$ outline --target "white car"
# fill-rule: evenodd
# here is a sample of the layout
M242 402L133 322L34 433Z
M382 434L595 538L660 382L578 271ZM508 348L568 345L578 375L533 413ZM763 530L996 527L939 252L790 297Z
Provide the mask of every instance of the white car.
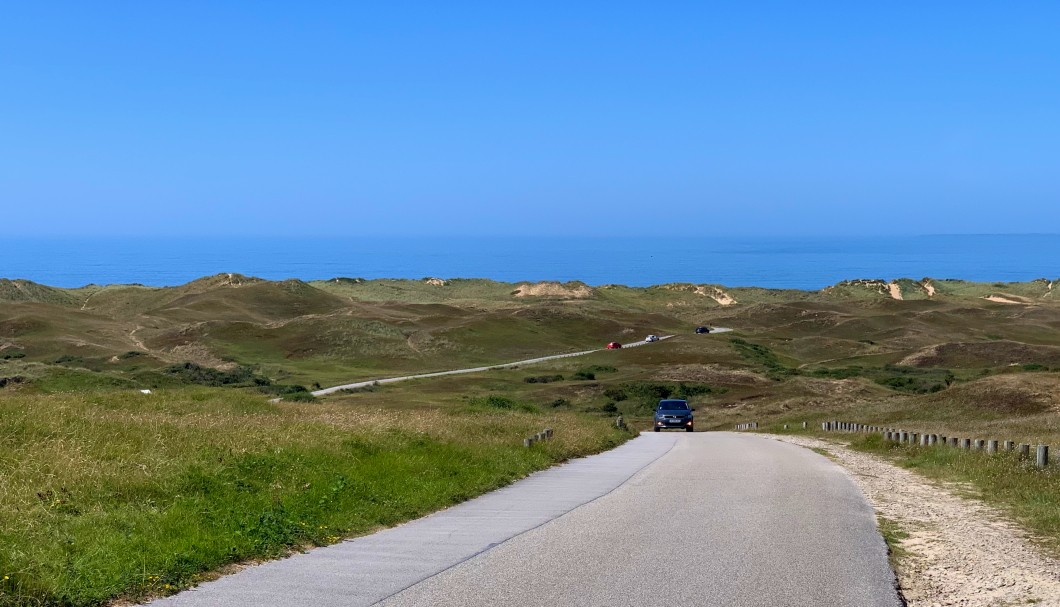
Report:
M648 343L659 341L659 337L656 335L648 335L645 339L644 341Z

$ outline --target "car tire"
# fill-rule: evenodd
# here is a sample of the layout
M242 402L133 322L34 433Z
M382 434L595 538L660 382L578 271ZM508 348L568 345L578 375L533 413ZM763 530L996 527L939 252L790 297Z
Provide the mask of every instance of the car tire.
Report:
M660 428L658 427L653 428L654 432L659 432L660 430Z
M687 429L686 427L686 432L693 432L695 428L689 427Z

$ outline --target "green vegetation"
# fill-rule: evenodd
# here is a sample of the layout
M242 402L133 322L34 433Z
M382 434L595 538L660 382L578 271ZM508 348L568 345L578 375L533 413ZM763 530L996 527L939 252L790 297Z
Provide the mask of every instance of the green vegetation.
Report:
M505 484L561 460L614 446L629 436L604 421L550 407L545 415L499 395L485 398L472 410L442 406L420 407L408 416L378 407L368 409L336 403L270 403L263 396L239 390L198 388L156 392L150 395L113 391L55 395L9 395L0 401L0 474L5 479L0 504L0 605L97 605L119 596L133 599L176 591L223 564L276 556L308 546L326 544L419 516ZM524 450L520 439L545 427L562 428L552 441Z
M866 377L880 385L899 391L923 394L937 392L943 390L949 386L956 380L956 375L949 369L927 369L912 367L905 367L894 365L886 365L881 367L865 367L855 366L840 368L824 368L811 370L808 374L817 377L824 377L838 379L845 379L857 377Z
M791 375L796 375L798 371L783 364L771 349L763 345L749 342L741 338L733 337L729 341L741 357L766 369L766 374L770 379L779 380Z
M983 284L946 280L850 281L816 292L678 284L641 288L552 283L532 285L476 280L389 280L269 281L224 273L168 289L126 285L64 289L0 279L0 578L0 604L94 605L122 595L132 598L169 591L222 564L273 555L371 530L464 499L557 461L617 444L628 436L612 426L619 413L633 429L646 429L659 398L686 398L696 409L697 431L753 420L774 431L835 418L957 435L984 436L1060 446L1060 307L1047 281ZM1053 479L1015 463L1013 479L1004 479L1003 458L984 462L972 455L895 452L885 452L930 474L965 482L992 494L1021 495L1019 519L1055 535ZM644 347L605 351L513 369L368 386L317 399L305 388L514 361L563 352L585 351L665 332L677 337ZM523 450L521 439L548 426L557 429L555 440ZM690 333L703 324L736 329L729 335ZM715 297L721 292L739 303L722 306Z
M231 370L226 371L189 362L179 365L173 365L165 368L162 372L178 378L185 383L216 387L223 386L245 387L250 386L267 386L271 384L270 379L258 376L253 368L246 366L238 366Z
M902 541L909 538L909 534L895 522L884 517L877 517L877 525L887 546L888 552L888 558L891 564L892 570L899 571L904 567L904 559L908 557L908 552L902 545Z
M564 380L564 376L560 374L554 374L550 375L526 376L523 381L527 383L550 383Z

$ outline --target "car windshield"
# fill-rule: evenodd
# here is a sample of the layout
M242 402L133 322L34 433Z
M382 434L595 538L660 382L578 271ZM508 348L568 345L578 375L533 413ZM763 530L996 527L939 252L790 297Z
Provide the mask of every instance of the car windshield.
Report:
M658 410L673 411L688 411L688 406L685 401L661 401L658 407Z

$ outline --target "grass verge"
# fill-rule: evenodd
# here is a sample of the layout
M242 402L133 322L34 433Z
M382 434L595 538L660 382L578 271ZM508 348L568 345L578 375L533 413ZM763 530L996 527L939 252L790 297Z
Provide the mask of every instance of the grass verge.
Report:
M0 400L0 605L98 605L116 598L136 599L175 592L226 564L271 557L365 533L434 511L506 484L563 459L605 450L630 436L611 427L609 420L558 410L541 413L519 408L459 407L401 410L334 403L271 403L261 394L199 387L142 395L136 392L18 395ZM523 449L521 439L546 427L557 428L555 439Z
M902 445L888 442L876 433L855 438L851 444L854 449L886 456L904 467L915 470L931 478L958 483L972 490L975 496L1005 511L1039 538L1042 544L1056 554L1060 554L1060 467L1053 465L1043 469L1034 468L1033 462L1020 460L1015 452L1002 452L994 455L942 446Z

